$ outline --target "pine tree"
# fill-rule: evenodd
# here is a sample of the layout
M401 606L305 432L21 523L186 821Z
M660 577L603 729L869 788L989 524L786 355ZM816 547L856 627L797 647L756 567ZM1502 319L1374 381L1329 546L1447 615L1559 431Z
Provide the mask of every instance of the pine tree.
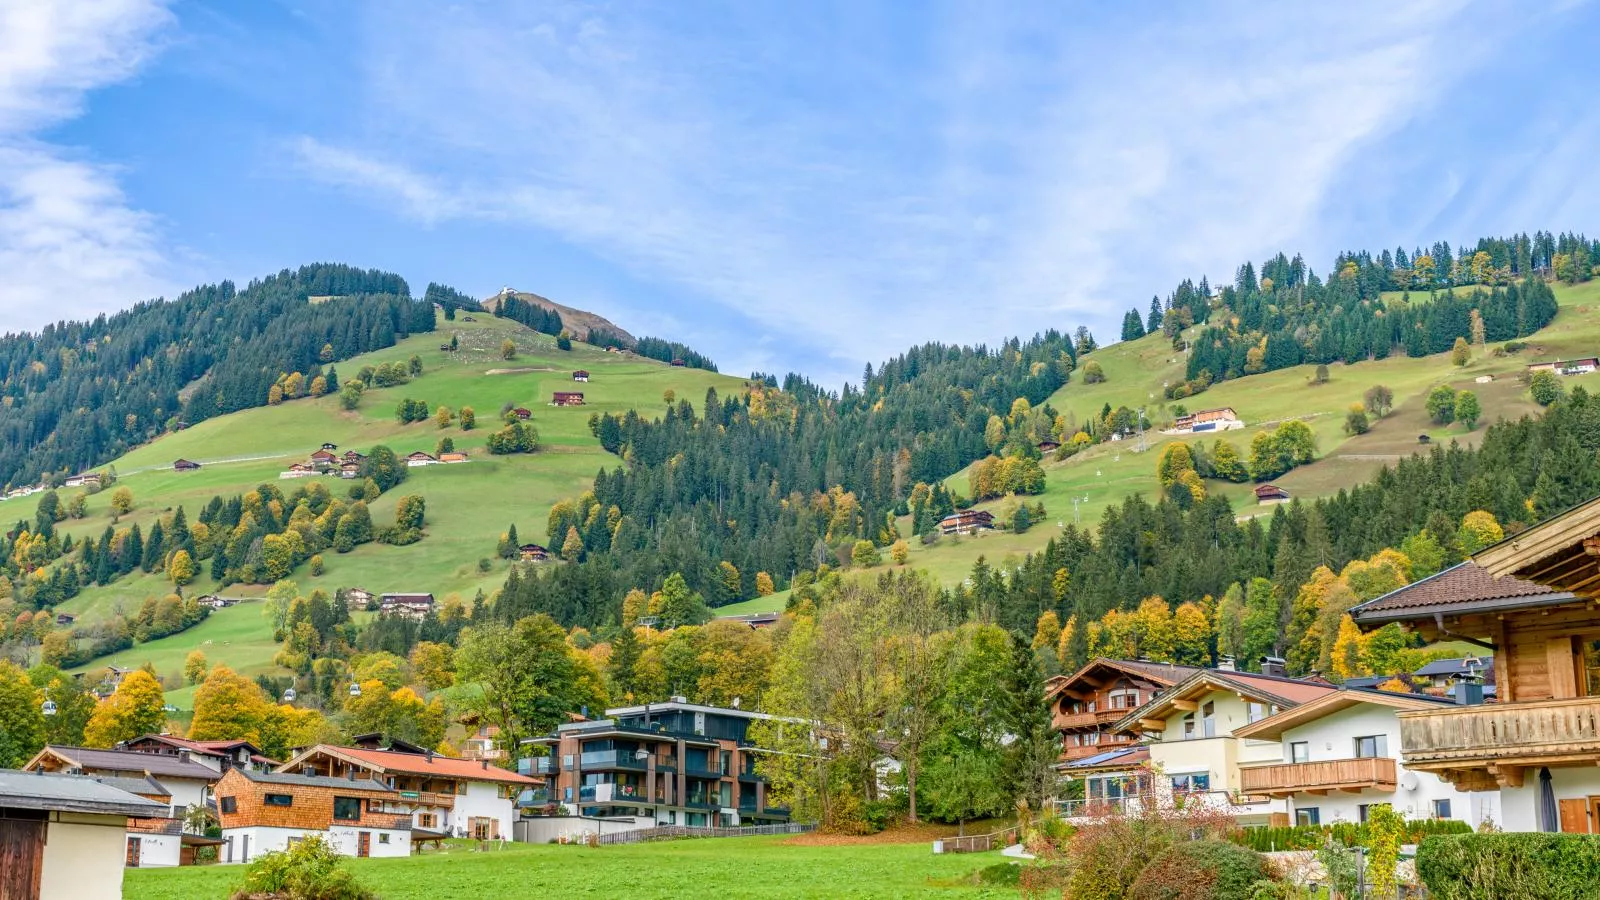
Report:
M622 628L618 636L612 643L611 655L607 665L607 676L610 682L613 701L630 702L637 690L636 669L643 649L634 628L630 626Z
M1161 330L1163 322L1163 312L1158 298L1153 296L1151 302L1150 308L1146 324L1146 332L1151 333Z
M1039 671L1037 659L1028 640L1018 633L1013 633L1004 704L1001 711L1001 726L1013 739L1004 748L1004 772L1012 797L1034 810L1043 810L1055 795L1054 767L1060 756L1060 737L1052 725L1050 709L1044 694L1044 678Z

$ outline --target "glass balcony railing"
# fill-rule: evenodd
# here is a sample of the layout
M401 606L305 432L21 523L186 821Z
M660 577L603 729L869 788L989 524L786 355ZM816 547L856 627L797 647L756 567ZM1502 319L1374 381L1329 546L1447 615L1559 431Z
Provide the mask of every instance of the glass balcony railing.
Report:
M525 758L518 761L518 772L526 776L545 775L555 774L557 770L554 759L550 757L538 757L534 758Z
M601 750L581 753L580 762L581 768L588 769L619 768L643 770L646 768L646 761L636 758L635 751L627 750Z

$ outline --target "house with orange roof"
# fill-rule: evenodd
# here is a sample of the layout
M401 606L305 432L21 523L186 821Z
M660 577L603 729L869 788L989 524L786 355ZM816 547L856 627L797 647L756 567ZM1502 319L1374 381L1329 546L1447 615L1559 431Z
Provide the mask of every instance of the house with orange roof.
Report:
M519 793L536 785L533 778L493 766L487 759L469 760L428 752L412 752L319 744L301 752L279 768L280 773L341 778L368 778L398 792L394 803L411 817L414 829L483 840L512 839L512 826L516 816L515 801Z

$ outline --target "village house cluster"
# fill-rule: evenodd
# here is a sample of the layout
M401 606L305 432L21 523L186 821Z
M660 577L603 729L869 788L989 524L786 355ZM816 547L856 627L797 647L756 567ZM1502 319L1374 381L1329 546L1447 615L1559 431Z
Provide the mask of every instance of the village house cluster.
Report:
M278 476L282 479L289 479L319 476L334 476L346 479L354 479L360 477L367 455L350 448L340 455L337 444L326 442L317 450L312 453L307 461L293 463ZM408 467L468 462L468 455L464 452L451 451L436 455L417 450L403 458Z

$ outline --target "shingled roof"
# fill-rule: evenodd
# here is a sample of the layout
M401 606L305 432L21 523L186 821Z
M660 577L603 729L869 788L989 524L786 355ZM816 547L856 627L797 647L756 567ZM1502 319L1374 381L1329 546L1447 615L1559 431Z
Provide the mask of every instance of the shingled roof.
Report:
M1430 618L1436 613L1456 615L1486 611L1560 604L1574 599L1572 594L1511 576L1496 579L1475 562L1469 560L1352 608L1351 615L1358 624L1371 625Z
M220 773L202 764L173 755L122 750L108 750L48 744L29 764L30 769L36 768L35 763L46 754L56 757L90 773L110 772L146 774L161 778L184 778L214 782L220 779Z

